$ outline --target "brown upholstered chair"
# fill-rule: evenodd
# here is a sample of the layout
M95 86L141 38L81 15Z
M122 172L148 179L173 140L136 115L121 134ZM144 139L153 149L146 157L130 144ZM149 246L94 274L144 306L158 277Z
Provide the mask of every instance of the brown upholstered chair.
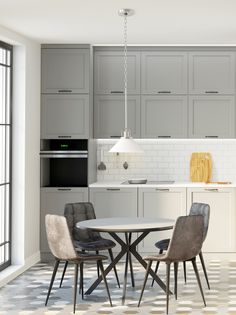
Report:
M116 244L112 240L108 239L102 237L99 232L94 231L87 229L80 229L76 227L76 223L80 221L88 220L92 219L96 219L96 217L93 205L89 202L80 202L76 203L69 203L65 205L64 216L66 217L68 226L72 236L74 245L76 249L88 252L94 251L97 255L102 250L108 250L109 255L112 262L114 259L112 249ZM65 264L61 279L60 286L61 287L65 273L67 268L68 263L66 260ZM120 287L119 279L117 273L116 266L113 267L118 286ZM97 266L98 274L99 277L99 266Z
M207 235L209 223L210 213L210 207L208 204L200 203L193 203L190 209L189 215L202 215L204 218L204 237L203 241L205 241ZM168 249L170 239L165 239L158 241L155 245L159 250L159 254L161 254ZM210 286L207 273L203 256L202 251L199 251L199 256L203 270L207 284L209 290ZM186 282L186 277L187 279L186 272L186 263L184 260L183 264L184 270L184 274L185 284ZM159 262L156 263L155 273L157 273L159 265ZM154 283L154 278L152 281L152 287Z
M74 304L73 311L75 314L76 300L77 291L78 275L78 268L80 265L80 285L83 295L83 266L84 262L93 261L98 262L100 269L105 285L110 303L111 307L112 304L106 278L104 274L104 270L102 261L108 258L102 255L95 255L89 254L79 253L75 250L68 227L65 217L61 216L47 214L45 218L46 230L49 247L55 259L55 264L49 287L47 296L45 306L47 305L50 294L57 271L60 261L68 261L74 263L75 267L74 276Z
M205 300L198 271L196 263L196 257L201 250L202 245L204 237L204 219L202 215L198 216L183 216L178 218L176 222L171 240L168 248L166 253L157 255L149 256L143 258L148 261L148 263L139 301L138 306L140 306L141 301L147 280L150 269L153 261L166 262L166 311L168 315L169 303L169 293L170 269L171 263L174 263L175 283L175 297L177 300L177 283L178 263L184 261L191 260L196 276L203 300L205 307L206 305Z

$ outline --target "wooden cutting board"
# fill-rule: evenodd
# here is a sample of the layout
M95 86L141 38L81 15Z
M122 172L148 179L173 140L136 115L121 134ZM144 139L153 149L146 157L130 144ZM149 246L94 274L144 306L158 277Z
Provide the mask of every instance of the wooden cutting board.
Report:
M212 173L212 158L210 153L206 152L193 152L191 156L190 167L190 177L192 182L209 182L211 181Z

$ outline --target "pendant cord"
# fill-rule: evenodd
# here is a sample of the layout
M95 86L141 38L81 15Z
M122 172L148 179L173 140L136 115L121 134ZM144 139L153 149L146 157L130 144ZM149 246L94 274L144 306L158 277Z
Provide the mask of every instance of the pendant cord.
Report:
M128 116L127 99L127 15L124 15L124 94L125 100L124 98L125 104L125 131L127 131L128 125Z

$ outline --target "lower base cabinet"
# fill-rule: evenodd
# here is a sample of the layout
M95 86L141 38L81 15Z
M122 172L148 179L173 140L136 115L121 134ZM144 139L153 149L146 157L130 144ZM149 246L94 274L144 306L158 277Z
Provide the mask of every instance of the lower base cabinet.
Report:
M138 196L138 213L139 217L158 219L159 218L166 218L176 220L178 216L186 215L186 188L171 188L140 188ZM173 230L167 230L169 231L157 232L152 232L140 243L139 248L140 252L157 252L155 245L156 242L162 239L169 238L171 237Z
M48 188L44 187L46 188L41 188L40 195L40 200L41 204L40 206L41 210L40 227L40 240L41 260L47 260L50 256L50 251L48 245L46 234L45 225L45 215L48 214L64 215L64 208L66 203L83 202L88 201L88 188Z
M193 202L197 202L206 203L210 205L210 217L208 233L205 241L203 245L203 251L208 252L236 252L236 229L235 188L188 188L187 191L187 200L188 208L190 208Z

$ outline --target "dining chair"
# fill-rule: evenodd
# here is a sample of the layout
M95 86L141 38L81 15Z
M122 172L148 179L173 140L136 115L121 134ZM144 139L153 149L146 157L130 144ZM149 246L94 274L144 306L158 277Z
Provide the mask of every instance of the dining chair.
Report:
M102 255L95 255L83 253L79 253L75 250L68 227L65 216L51 215L47 214L45 218L46 230L49 247L55 259L55 263L46 299L45 306L47 305L48 301L54 281L58 268L60 262L65 261L73 263L75 268L74 271L74 302L73 311L75 314L76 302L77 291L78 275L78 269L80 266L80 286L83 295L83 265L85 262L94 261L98 263L105 286L110 303L112 307L112 303L108 286L105 275L102 261L107 259L107 257Z
M202 215L204 218L204 236L203 243L205 240L207 235L209 223L210 213L210 207L208 204L200 203L193 203L190 209L189 216L196 215ZM170 239L165 239L158 241L155 245L159 250L159 254L162 254L164 250L165 251L166 251L169 245ZM208 277L202 252L203 251L199 251L199 256L207 284L209 290L210 286ZM184 272L184 276L185 284L187 279L186 272L186 263L184 260L183 265ZM155 273L157 273L159 265L159 262L156 263ZM152 280L152 287L154 283L154 280Z
M96 217L93 205L89 202L80 202L78 203L69 203L65 205L64 215L66 218L68 226L72 236L75 248L84 252L86 251L90 252L95 251L97 255L102 250L108 250L111 261L115 260L114 259L112 248L116 246L116 245L112 240L101 237L100 233L98 232L87 229L80 229L75 226L77 222L92 219L96 219ZM65 264L61 279L60 286L61 287L63 282L64 276L68 265L68 261L66 261ZM119 280L116 267L115 265L113 269L114 271L117 282L119 288L120 286ZM97 263L97 272L99 277L99 266Z
M166 262L166 312L168 315L169 305L169 297L170 271L170 267L173 262L174 264L175 293L175 297L177 300L177 285L178 263L189 260L191 261L194 269L204 304L206 307L206 304L196 263L196 257L201 250L202 245L204 237L204 219L202 215L198 215L194 216L182 216L177 219L169 245L169 246L165 254L154 255L152 256L148 256L144 258L148 262L145 276L143 286L141 292L140 298L138 304L139 308L141 301L147 280L151 267L153 261L162 262Z

